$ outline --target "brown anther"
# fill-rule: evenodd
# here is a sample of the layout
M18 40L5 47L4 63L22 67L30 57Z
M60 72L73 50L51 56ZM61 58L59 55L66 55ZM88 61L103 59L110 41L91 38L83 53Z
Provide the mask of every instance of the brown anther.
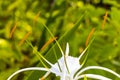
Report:
M103 30L107 19L108 13L108 12L107 10L104 16L104 19L102 24L102 28Z
M18 24L17 22L12 29L10 33L10 36L9 36L11 39L15 31Z
M39 79L41 80L45 80L43 76L42 78Z
M86 40L86 46L87 46L89 41L95 30L95 28L92 28L92 29L89 34Z
M57 39L57 37L53 37L55 38L52 38L46 42L40 50L42 50L55 40Z
M23 38L19 43L18 45L21 46L28 37L32 32L30 30Z
M40 15L40 10L34 18L33 24L34 26L37 20Z

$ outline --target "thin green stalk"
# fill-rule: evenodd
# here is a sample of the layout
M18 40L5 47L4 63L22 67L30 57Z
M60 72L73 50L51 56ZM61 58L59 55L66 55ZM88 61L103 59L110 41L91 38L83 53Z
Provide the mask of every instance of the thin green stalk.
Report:
M27 44L31 46L31 48L36 52L34 53L38 53L35 55L37 55L40 61L43 65L44 67L48 68L43 62L41 59L41 58L47 62L48 64L52 66L52 64L43 57L36 49L34 49L33 45L27 40L26 39Z
M69 74L70 72L66 63L67 63L65 57L65 56L60 45L56 39L55 41L59 48L61 52L64 57L65 64L68 72ZM48 31L53 38L54 38L54 36L47 26L42 23L43 25Z
M54 51L55 59L56 59L58 66L60 70L61 73L62 71L62 70L59 63L57 59L58 59L57 55L55 53L56 53L55 49L53 49Z

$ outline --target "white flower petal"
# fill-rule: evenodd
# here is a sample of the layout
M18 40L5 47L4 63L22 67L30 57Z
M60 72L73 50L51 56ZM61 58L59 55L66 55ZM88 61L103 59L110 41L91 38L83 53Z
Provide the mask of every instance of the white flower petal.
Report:
M58 61L62 70L62 72L64 72L64 73L67 77L69 74L72 78L76 72L77 71L81 68L80 64L79 63L79 59L75 57L67 56L66 55L66 60L68 68L70 72L70 74L68 72L66 67L64 63L64 57L60 58ZM51 71L52 72L56 74L56 76L62 76L63 73L61 73L60 71L57 63L56 63L52 66Z
M66 56L70 55L69 54L69 44L67 42L66 47Z
M87 70L94 69L98 69L106 71L111 73L120 78L120 75L113 71L107 68L98 66L89 66L87 67L82 69L76 74L76 78L77 77L82 73Z
M35 70L44 71L48 71L46 72L51 71L49 69L37 67L29 67L31 68L27 68L21 69L15 72L11 75L9 77L7 80L11 80L12 78L13 77L17 74L24 71Z

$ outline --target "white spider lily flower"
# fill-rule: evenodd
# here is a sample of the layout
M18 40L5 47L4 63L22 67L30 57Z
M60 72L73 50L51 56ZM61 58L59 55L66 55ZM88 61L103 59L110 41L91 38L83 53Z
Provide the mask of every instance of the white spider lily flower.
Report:
M60 72L59 67L57 63L54 64L51 69L52 73L56 74L56 76L60 76L61 80L77 80L85 77L85 76L89 78L97 79L104 80L112 80L108 78L106 78L106 77L94 74L83 74L85 75L81 74L85 71L92 69L100 69L111 73L115 75L120 78L120 75L111 70L110 69L98 66L89 66L85 68L81 69L82 66L79 62L84 53L86 52L87 48L85 49L79 57L75 57L69 56L69 46L67 42L66 51L65 59L64 58L64 56L61 57L58 61L60 65L60 67L62 70L62 72ZM67 71L67 68L65 65L65 61L66 58L66 64L68 67ZM63 79L63 75L64 73L64 77ZM68 70L69 70L69 73L68 71Z
M81 65L79 64L79 58L73 57L72 56L69 56L69 46L67 42L67 46L66 46L66 55L64 56L64 55L58 60L60 67L61 68L62 72L59 69L58 63L55 63L52 67L51 70L54 74L56 74L56 76L60 76L62 78L64 76L65 79L66 80L66 78L70 78L71 79L72 78L72 80L75 73L81 68ZM66 63L65 63L65 60L66 60ZM67 70L67 67L68 67L68 70ZM68 65L66 66L66 65ZM69 70L69 71L68 70ZM61 80L62 80L62 79Z
M12 77L21 72L29 70L35 70L46 71L47 73L41 78L39 79L41 80L45 79L50 73L52 73L56 75L56 76L60 76L60 80L78 80L85 77L94 79L105 80L113 80L111 79L100 75L92 74L86 74L84 73L83 75L83 71L84 72L91 69L98 69L106 71L111 73L119 78L120 78L120 75L113 71L107 68L98 66L90 66L83 68L82 69L82 64L79 63L80 60L83 55L86 51L88 47L83 51L79 57L75 57L69 56L69 46L67 42L66 49L66 53L64 56L63 51L61 51L62 53L62 57L59 59L58 60L55 64L50 63L49 61L45 60L47 63L51 65L51 68L50 69L38 67L27 68L19 70L12 74L7 80L11 80L12 78Z
M65 56L66 58L65 57L69 71L68 73L67 68L65 65L64 61L64 57L61 57L58 61L60 65L60 67L62 71L63 72L60 71L57 63L56 63L52 66L51 71L55 74L57 75L55 76L59 76L62 77L64 73L65 77L68 77L73 78L74 75L81 67L79 63L79 59L74 57L69 56ZM66 80L66 79L65 78L65 80Z

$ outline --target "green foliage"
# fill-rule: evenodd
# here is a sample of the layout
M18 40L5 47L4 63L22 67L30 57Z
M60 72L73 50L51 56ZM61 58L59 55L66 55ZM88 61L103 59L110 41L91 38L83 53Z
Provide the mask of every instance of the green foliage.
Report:
M120 74L120 36L119 38L120 32L120 26L119 28L120 22L120 9L119 11L120 5L120 1L116 0L0 0L0 80L6 80L8 76L17 70L25 67L36 66L43 66L40 62L38 58L34 53L31 47L25 42L20 46L19 47L19 43L23 38L25 34L30 31L33 33L27 38L38 51L48 60L52 63L55 63L56 61L54 53L56 54L59 59L61 55L61 54L59 49L57 45L53 42L47 46L44 50L40 50L45 43L52 37L49 32L44 26L48 26L47 27L57 39L61 46L64 51L66 42L69 42L70 46L70 55L75 56L79 56L80 53L85 49L86 45L85 45L87 37L92 29L92 28L96 28L94 33L95 39L91 45L88 52L89 53L86 64L85 66L92 65L97 65L104 66L113 70ZM31 72L27 72L19 74L13 79L15 80L19 79L22 80L26 80L24 79L33 80L37 80L45 73L37 71L33 71ZM92 70L88 72L92 73L96 73L101 74L105 76L107 76L115 80L116 78L110 74L108 74L105 72ZM104 29L102 29L102 26L104 18L103 18L107 10L108 12L108 16L104 25ZM12 29L13 28L16 23L17 25L15 32L14 30L13 37L11 38L9 37ZM53 77L56 75L52 74L46 79L49 80L60 79ZM40 11L40 15L38 17L37 15ZM87 12L87 14L85 13L83 12Z

